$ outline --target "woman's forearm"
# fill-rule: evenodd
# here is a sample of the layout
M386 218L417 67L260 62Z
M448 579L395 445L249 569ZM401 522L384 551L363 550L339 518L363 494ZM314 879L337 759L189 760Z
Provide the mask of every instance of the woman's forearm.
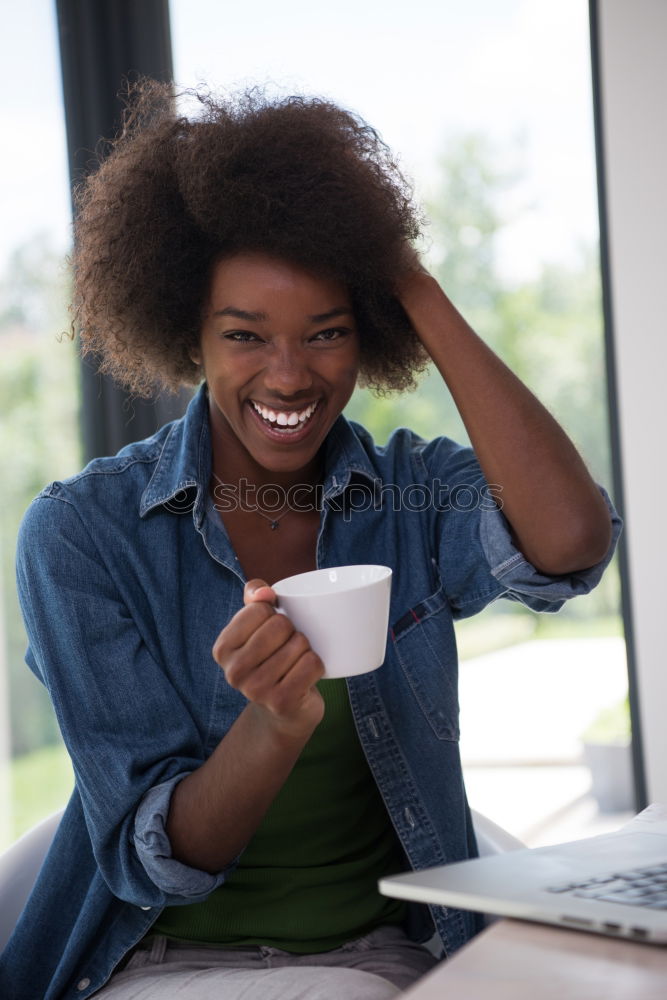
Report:
M192 867L213 873L221 872L245 847L260 824L267 810L285 782L311 734L308 730L301 735L278 732L270 723L262 707L249 703L207 761L175 786L166 825L174 858Z
M517 545L529 561L545 573L560 574L587 568L603 558L611 539L611 520L604 501L571 440L539 401L471 329L432 276L422 271L413 273L400 290L400 298L420 338L445 381L458 408L488 482L503 489L500 495L504 513L512 528Z

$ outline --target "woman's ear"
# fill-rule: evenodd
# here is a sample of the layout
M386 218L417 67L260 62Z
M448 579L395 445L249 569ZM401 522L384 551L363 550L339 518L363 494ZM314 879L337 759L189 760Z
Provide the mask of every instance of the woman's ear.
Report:
M198 348L191 348L188 352L191 360L196 366L200 366L202 362L201 361L201 354Z

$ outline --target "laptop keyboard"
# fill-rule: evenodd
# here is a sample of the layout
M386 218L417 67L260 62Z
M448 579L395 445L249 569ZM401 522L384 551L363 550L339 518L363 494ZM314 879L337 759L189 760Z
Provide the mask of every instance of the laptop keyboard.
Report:
M546 891L557 893L567 893L577 897L588 898L608 902L613 902L659 910L667 910L667 863L641 868L635 868L625 871L620 871L575 882L569 882L548 887Z

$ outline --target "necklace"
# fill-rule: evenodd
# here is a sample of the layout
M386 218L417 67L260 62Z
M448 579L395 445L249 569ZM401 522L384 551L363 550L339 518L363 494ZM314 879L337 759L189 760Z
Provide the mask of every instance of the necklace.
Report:
M290 509L288 505L276 518L266 514L257 507L254 508L254 512L269 522L272 531L278 529L280 520L286 516ZM216 473L212 471L212 475L219 485L226 489L228 484L224 483Z

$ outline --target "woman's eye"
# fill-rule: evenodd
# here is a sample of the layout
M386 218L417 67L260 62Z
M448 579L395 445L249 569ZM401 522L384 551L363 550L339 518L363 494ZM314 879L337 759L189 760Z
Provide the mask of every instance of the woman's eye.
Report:
M347 331L339 328L333 328L318 332L312 339L318 341L331 341L340 339L346 335Z
M255 334L249 331L233 331L223 334L224 339L230 340L237 343L244 343L259 342L260 338Z

